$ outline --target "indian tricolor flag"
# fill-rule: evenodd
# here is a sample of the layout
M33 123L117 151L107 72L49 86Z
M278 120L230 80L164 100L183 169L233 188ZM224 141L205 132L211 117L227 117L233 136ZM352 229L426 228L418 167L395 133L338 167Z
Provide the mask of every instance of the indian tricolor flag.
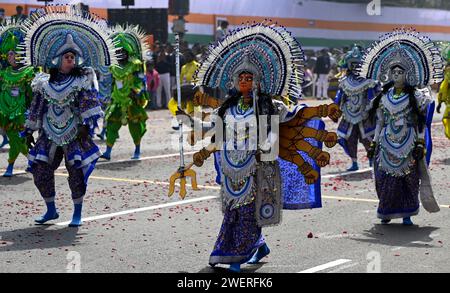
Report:
M187 23L186 27L187 31L186 40L190 43L206 43L213 40L215 31L222 20L228 20L231 28L244 22L259 22L268 19L287 27L301 43L303 47L337 47L350 46L355 43L363 45L379 39L379 35L399 27L412 27L436 41L450 41L450 11L382 6L384 1L360 1L366 3L360 4L337 3L326 1L302 0L190 0L190 15L186 16ZM169 16L169 34L171 34L170 28L175 17Z
M185 18L188 22L186 40L190 43L207 43L213 40L215 32L221 20L227 20L232 28L244 22L262 21L269 19L287 27L301 43L303 47L310 48L350 46L355 43L363 45L378 39L379 35L399 27L412 27L436 41L450 41L450 11L442 10L395 7L385 6L382 0L367 0L360 4L339 3L328 1L304 0L190 0L190 14ZM107 9L123 8L120 0L87 0L83 1L73 0L54 0L51 4L71 4L82 2L89 5L91 12L107 19ZM27 13L42 6L43 2L39 2L35 0L0 0L0 7L4 8L7 16L15 14L15 5L22 5ZM135 5L129 9L148 8L168 8L168 0L135 0ZM173 42L172 23L176 16L169 16L168 25L170 38Z

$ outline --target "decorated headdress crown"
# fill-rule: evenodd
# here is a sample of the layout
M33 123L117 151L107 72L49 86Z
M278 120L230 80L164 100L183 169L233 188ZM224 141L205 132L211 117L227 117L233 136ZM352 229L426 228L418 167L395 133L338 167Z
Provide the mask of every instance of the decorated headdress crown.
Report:
M253 75L253 79L255 84L259 83L260 77L260 73L257 67L254 63L252 63L251 59L246 55L240 65L234 70L233 75L233 81L235 86L237 86L239 78L239 75L245 72L249 72Z
M19 50L19 46L24 40L24 32L21 23L13 19L9 19L4 22L4 24L0 25L0 59L4 61L7 57L8 53L11 51L17 52Z
M95 16L79 10L72 6L49 6L41 10L39 10L23 23L26 32L25 41L23 48L25 55L22 62L28 65L50 68L55 66L55 58L68 51L76 52L82 60L82 65L97 68L117 64L117 50L111 37L111 31L108 27L106 21Z
M146 59L147 56L150 49L147 40L148 39L145 33L142 28L136 25L128 25L124 26L118 25L113 28L113 37L117 47L123 48L129 55L142 60Z
M395 30L381 37L379 41L373 44L367 51L363 58L359 74L363 77L378 80L384 83L389 81L389 74L394 65L399 65L406 70L407 83L412 86L422 87L440 82L443 78L444 63L440 53L439 49L428 37L419 35L414 29L407 29L404 28Z
M345 65L348 69L352 63L360 63L362 59L363 56L361 51L359 47L356 45L354 45L352 49L346 53L344 59Z
M235 78L237 73L244 71L250 71L259 80L261 91L270 95L299 97L301 93L301 85L303 77L303 69L304 55L300 45L294 37L283 27L267 23L260 23L248 24L231 31L219 42L209 47L208 55L195 74L195 82L197 86L204 86L212 88L219 88L226 92L235 87Z

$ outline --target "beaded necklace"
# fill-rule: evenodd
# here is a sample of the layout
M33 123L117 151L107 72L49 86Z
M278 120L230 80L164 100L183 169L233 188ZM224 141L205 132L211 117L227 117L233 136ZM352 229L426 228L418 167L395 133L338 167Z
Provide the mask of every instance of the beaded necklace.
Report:
M240 113L245 112L250 109L251 106L245 103L244 104L244 99L245 98L241 97L238 103L238 109Z

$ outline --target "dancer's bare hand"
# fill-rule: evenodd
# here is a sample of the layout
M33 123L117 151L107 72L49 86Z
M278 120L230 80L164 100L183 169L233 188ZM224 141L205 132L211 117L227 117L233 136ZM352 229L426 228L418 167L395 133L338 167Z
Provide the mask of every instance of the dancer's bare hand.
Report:
M418 161L422 160L424 158L425 154L425 149L423 144L417 144L414 149L412 154L415 160L416 159Z
M27 133L26 138L26 143L29 149L33 148L35 144L35 140L33 136L33 134L29 133Z
M78 138L82 141L86 141L88 139L89 135L89 128L85 125L83 125L79 127L78 136Z
M375 142L372 142L368 150L367 155L367 156L369 160L373 160L375 156L376 148L377 146Z

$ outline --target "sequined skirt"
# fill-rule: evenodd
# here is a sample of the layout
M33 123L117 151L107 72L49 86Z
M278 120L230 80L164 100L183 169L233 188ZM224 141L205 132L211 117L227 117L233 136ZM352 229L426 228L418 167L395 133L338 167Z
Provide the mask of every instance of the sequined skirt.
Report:
M375 177L377 194L380 201L377 214L379 219L392 219L410 217L418 214L420 206L419 196L420 178L417 167L417 166L411 169L409 174L402 176L393 176L375 168Z
M227 209L224 214L224 219L213 251L210 257L209 264L212 265L221 264L244 263L250 260L259 247L263 246L265 244L265 240L262 234L262 229L258 225L255 217L256 207L255 202L252 203L233 210Z

